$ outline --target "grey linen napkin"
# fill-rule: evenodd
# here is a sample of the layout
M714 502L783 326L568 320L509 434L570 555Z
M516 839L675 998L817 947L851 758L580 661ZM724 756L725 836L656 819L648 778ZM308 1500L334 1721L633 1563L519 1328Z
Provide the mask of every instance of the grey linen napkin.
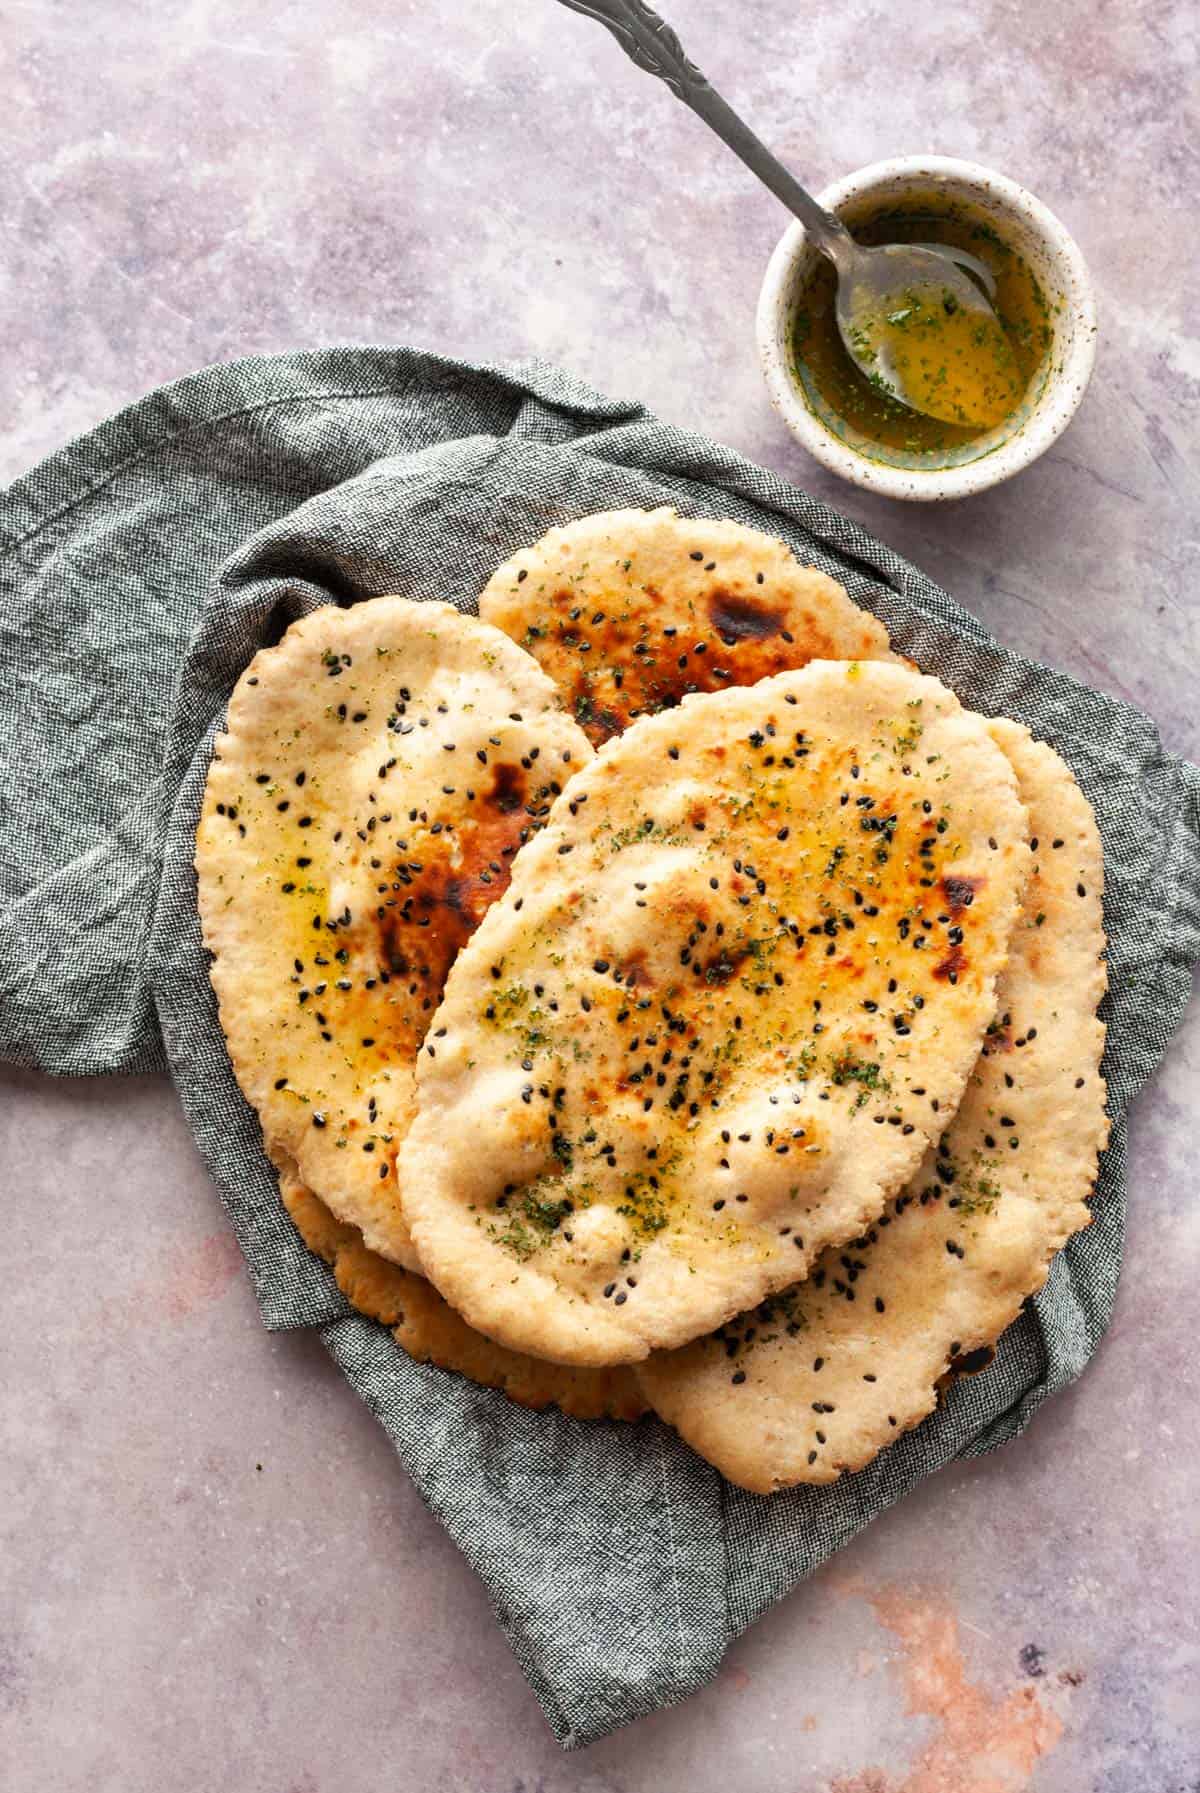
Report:
M1109 1321L1121 1255L1127 1110L1180 1021L1200 943L1200 773L1164 751L1153 723L1139 712L1006 651L953 599L847 519L722 447L658 422L637 404L608 401L546 365L477 368L408 350L338 349L221 366L156 392L42 465L0 499L0 1056L53 1073L98 1074L168 1068L232 1220L268 1327L315 1326L351 1385L376 1414L427 1502L488 1586L496 1612L561 1744L574 1748L691 1693L713 1674L732 1638L930 1471L1016 1436L1043 1400L1080 1373ZM518 1409L498 1394L408 1359L385 1329L355 1314L292 1229L225 1054L196 920L192 839L212 740L234 682L254 651L314 607L393 592L468 608L497 562L556 523L602 508L667 504L764 529L837 578L886 623L896 644L978 710L1016 716L1065 755L1097 809L1105 844L1111 981L1105 1066L1113 1128L1094 1199L1095 1222L1058 1257L1047 1285L1005 1336L995 1362L863 1472L832 1487L760 1498L733 1489L658 1423L588 1424Z

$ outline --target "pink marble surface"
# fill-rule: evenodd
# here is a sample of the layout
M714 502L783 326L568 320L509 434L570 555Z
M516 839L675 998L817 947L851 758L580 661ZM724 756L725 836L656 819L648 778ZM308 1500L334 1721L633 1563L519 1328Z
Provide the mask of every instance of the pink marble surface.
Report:
M165 1082L80 1084L0 1076L0 1158L10 1270L0 1311L0 1784L16 1793L372 1790L391 1785L460 1793L978 1793L1192 1793L1200 1785L1195 1330L1200 1013L1190 1021L1132 1120L1130 1244L1114 1327L1089 1374L1003 1453L937 1477L735 1645L717 1682L689 1703L568 1759L556 1750L474 1580L400 1473L385 1439L311 1338L264 1334L218 1204ZM149 11L107 1L11 0L0 25L5 127L0 136L0 476L7 477L156 383L225 356L336 340L411 341L470 356L542 354L734 445L852 512L947 585L1007 641L1152 710L1170 746L1197 757L1197 497L1196 13L1168 0L984 0L963 9L853 0L819 15L784 0L672 0L670 15L701 62L813 185L887 153L927 150L977 157L1032 185L1074 229L1096 273L1104 324L1096 379L1075 426L1041 464L1005 488L953 507L901 509L840 486L806 459L770 413L757 373L750 325L758 280L782 219L684 111L634 73L600 31L546 0L447 6L165 0Z

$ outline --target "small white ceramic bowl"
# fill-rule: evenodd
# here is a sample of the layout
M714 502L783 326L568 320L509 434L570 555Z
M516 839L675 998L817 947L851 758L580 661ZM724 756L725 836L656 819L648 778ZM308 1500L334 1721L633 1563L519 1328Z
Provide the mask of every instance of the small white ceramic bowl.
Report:
M757 314L758 347L769 394L791 432L816 459L839 475L881 495L919 501L961 498L995 485L1034 462L1064 430L1082 399L1093 365L1097 325L1092 285L1080 250L1059 220L1033 195L1013 181L969 162L939 157L908 157L881 161L844 178L817 195L821 205L837 214L899 201L935 186L984 213L1007 244L1023 255L1040 284L1049 306L1052 341L1043 373L1036 376L1027 415L1013 434L974 458L944 468L904 468L868 458L836 435L810 408L795 368L792 341L798 295L817 257L799 223L793 223L778 243L763 280Z

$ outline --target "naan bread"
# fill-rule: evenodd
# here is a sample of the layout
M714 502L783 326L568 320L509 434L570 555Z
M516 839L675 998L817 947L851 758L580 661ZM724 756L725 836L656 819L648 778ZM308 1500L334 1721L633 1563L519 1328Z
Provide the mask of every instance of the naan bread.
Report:
M853 603L841 585L816 569L800 566L784 543L729 521L680 518L672 508L602 512L553 530L499 568L480 596L480 614L533 653L561 690L564 703L597 746L626 727L632 719L673 706L690 693L744 685L815 659L892 659L884 626Z
M509 1352L469 1328L425 1279L366 1249L358 1229L336 1220L326 1205L302 1184L282 1154L278 1165L282 1198L306 1245L331 1266L346 1300L359 1311L391 1328L398 1342L414 1359L463 1375L484 1386L500 1389L518 1404L539 1410L553 1404L571 1418L636 1420L647 1410L630 1369L572 1369Z
M809 1279L701 1342L648 1359L636 1372L648 1399L691 1445L734 1483L763 1494L799 1482L827 1483L866 1464L887 1444L930 1412L947 1372L982 1367L1026 1297L1043 1286L1052 1255L1091 1218L1086 1203L1107 1134L1100 1063L1105 1030L1094 1012L1104 991L1101 846L1091 809L1062 760L1013 722L999 721L991 732L1013 763L1033 831L1033 870L1000 989L998 1014L954 1121L911 1182L862 1239L825 1255Z
M418 1062L418 1114L399 1159L407 1213L424 1271L468 1322L511 1348L569 1363L618 1364L690 1340L794 1281L826 1245L858 1236L910 1174L956 1104L989 1020L1029 858L1025 818L1010 765L987 731L943 686L894 664L820 662L747 688L687 699L679 710L639 721L570 782L542 833L521 852L510 886L457 959Z
M540 825L564 782L593 754L582 732L559 708L553 686L534 661L499 631L443 605L386 597L343 609L325 608L294 624L278 646L259 652L237 685L211 763L196 847L200 914L224 1031L237 1080L259 1116L268 1149L291 1157L302 1180L377 1251L416 1266L395 1174L395 1154L413 1115L414 1059L454 956L508 880L516 850Z

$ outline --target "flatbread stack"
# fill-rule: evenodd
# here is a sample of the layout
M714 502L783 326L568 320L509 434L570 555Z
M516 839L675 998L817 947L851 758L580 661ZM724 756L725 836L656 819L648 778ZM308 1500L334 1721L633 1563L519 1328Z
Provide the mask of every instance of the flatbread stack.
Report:
M473 618L442 605L388 597L307 617L246 670L215 748L196 846L200 912L231 1063L259 1119L289 1213L353 1305L389 1327L414 1358L581 1418L634 1418L651 1407L733 1482L760 1493L856 1471L931 1410L955 1376L980 1368L1063 1244L1082 1224L1104 1139L1102 857L1093 814L1061 759L1014 722L984 720L891 651L885 632L833 581L755 531L663 510L607 512L557 529L496 571Z

